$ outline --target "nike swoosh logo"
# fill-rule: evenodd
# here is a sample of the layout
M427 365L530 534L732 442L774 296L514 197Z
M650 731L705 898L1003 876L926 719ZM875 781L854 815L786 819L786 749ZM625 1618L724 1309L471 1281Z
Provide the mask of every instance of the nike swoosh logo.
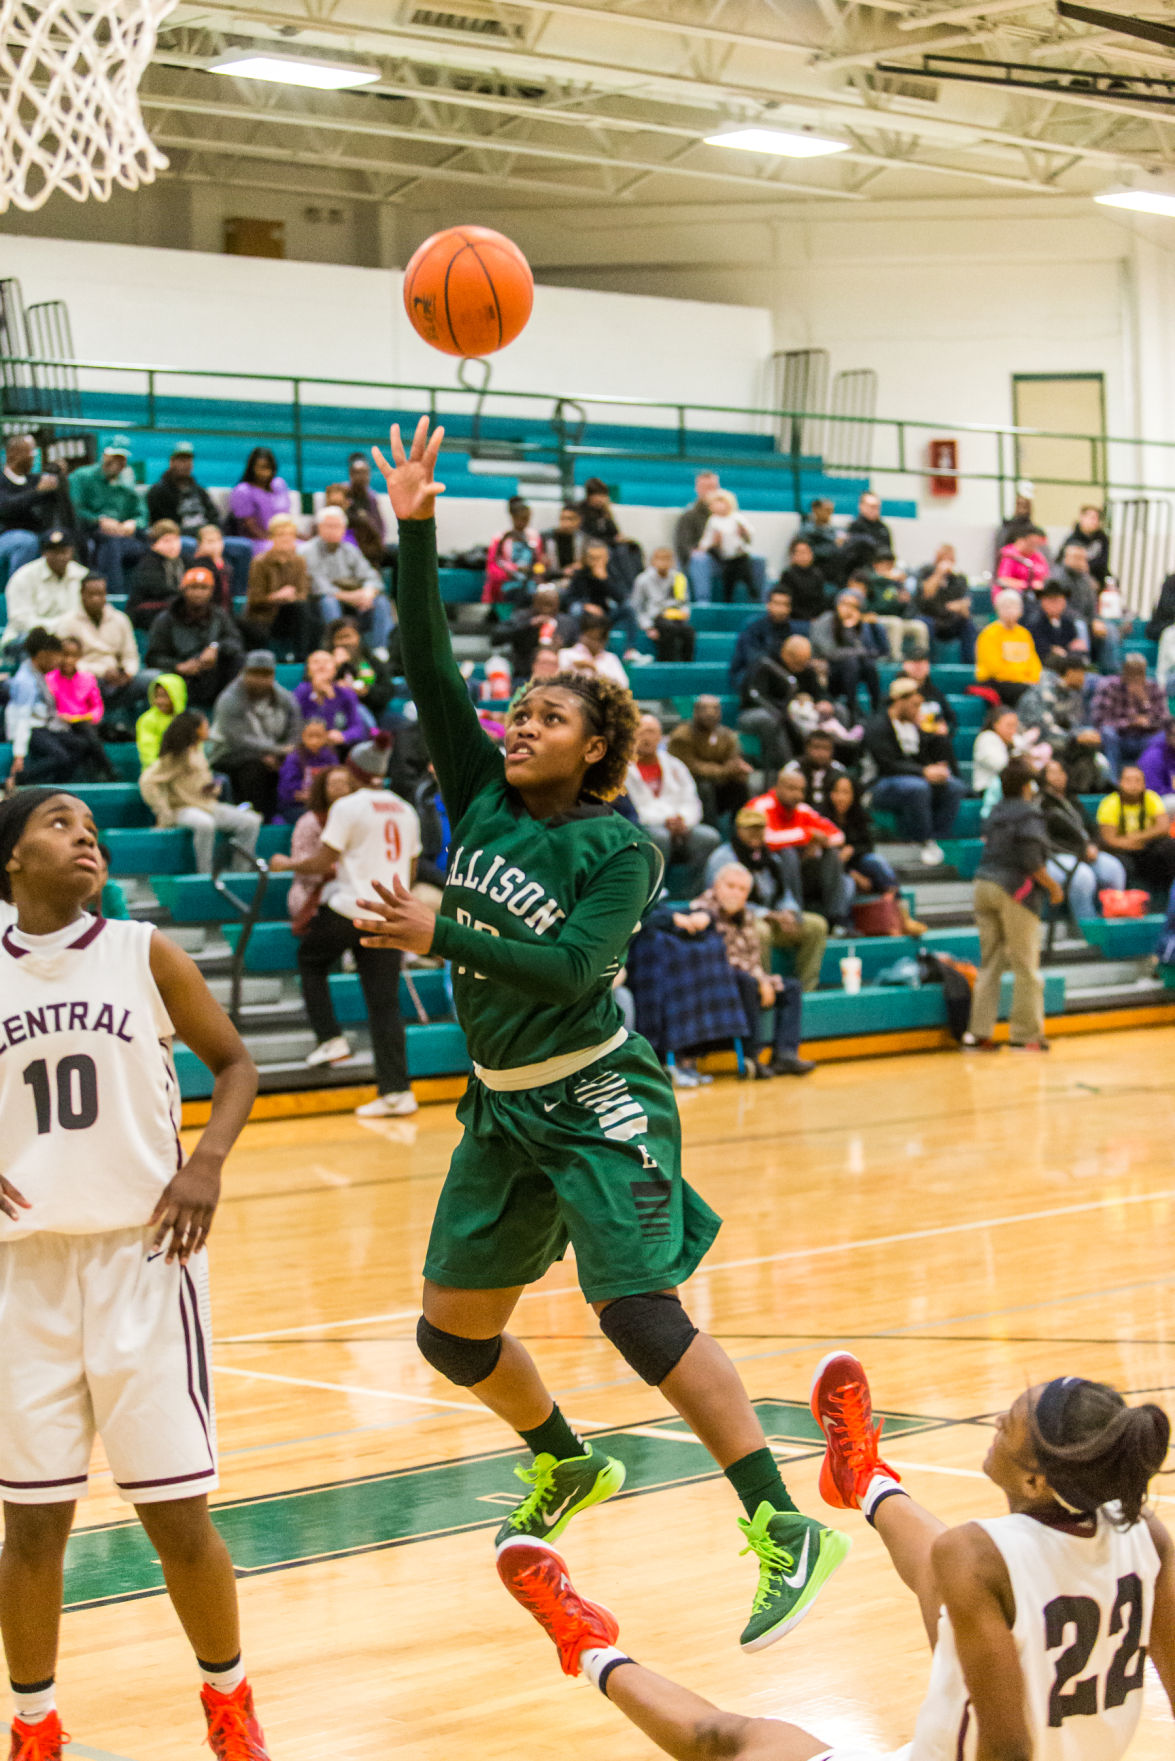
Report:
M543 1110L548 1113L558 1104L557 1100L556 1102L543 1103Z
M553 1510L544 1514L543 1520L545 1525L548 1529L554 1526L571 1504L575 1502L578 1495L574 1490L562 1503Z
M781 1574L785 1583L794 1588L799 1588L805 1582L807 1562L811 1539L811 1530L805 1532L804 1546L800 1556L798 1568L795 1575Z
M147 1263L150 1263L160 1257L161 1257L164 1251L163 1249L158 1249L146 1255Z

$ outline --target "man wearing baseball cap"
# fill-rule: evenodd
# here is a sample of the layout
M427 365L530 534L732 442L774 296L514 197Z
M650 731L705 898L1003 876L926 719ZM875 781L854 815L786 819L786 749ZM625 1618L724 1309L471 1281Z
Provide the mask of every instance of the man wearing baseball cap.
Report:
M92 565L105 577L112 595L124 592L125 572L134 566L146 548L139 535L145 523L145 509L127 473L131 445L125 436L116 433L103 448L99 463L73 471L69 480L69 490L79 527L89 547Z
M234 621L221 608L213 604L215 581L211 571L196 565L183 573L178 597L157 615L151 625L144 665L150 671L179 674L187 682L188 708L210 710L221 692L239 672L243 659L243 643Z
M52 529L40 538L40 557L16 570L8 580L6 592L7 624L0 642L5 658L18 664L24 658L23 643L29 632L38 626L50 628L75 611L79 604L80 584L87 572L75 559L71 534L61 529Z
M278 774L285 758L302 737L302 715L293 694L275 680L275 656L271 650L260 648L247 652L243 669L218 698L211 720L211 732L206 751L211 765L229 775L236 804L251 803L267 821L273 818L277 807Z
M386 788L391 738L384 732L351 748L347 763L359 788L331 805L317 854L299 861L280 855L271 858L271 868L279 872L291 870L303 877L322 877L337 866L337 879L324 889L323 900L299 945L298 963L305 1004L316 1042L306 1061L312 1065L340 1062L351 1056L351 1046L339 1027L329 987L329 973L348 948L353 952L367 1010L378 1094L356 1110L361 1117L396 1117L414 1113L418 1107L408 1079L404 1026L399 1005L400 951L365 947L355 918L363 919L361 901L373 899L377 881L390 890L412 886L421 849L420 822L412 806Z
M949 764L941 757L940 737L922 726L923 695L916 680L901 675L890 685L888 707L865 724L864 746L877 772L872 794L873 809L894 813L901 837L921 844L920 859L927 866L941 866L945 856L938 839L950 836L967 786L951 773Z
M219 513L207 491L196 481L194 474L194 448L189 441L178 441L172 449L168 469L147 490L147 516L151 523L161 520L176 522L182 534L195 540L202 525L221 522Z
M196 479L194 472L194 447L190 441L180 439L172 448L168 468L147 491L147 517L152 524L164 520L174 522L180 528L184 557L189 562L196 556L202 528L211 525L223 528L223 517L209 493ZM243 595L253 552L249 539L229 536L223 539L224 555L233 576L234 590Z

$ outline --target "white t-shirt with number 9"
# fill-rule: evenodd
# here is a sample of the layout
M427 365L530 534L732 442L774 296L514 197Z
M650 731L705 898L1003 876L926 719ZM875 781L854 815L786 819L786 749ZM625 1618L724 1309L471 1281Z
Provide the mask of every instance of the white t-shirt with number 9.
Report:
M364 787L331 805L323 833L323 844L339 852L337 881L330 887L326 903L339 914L351 918L357 914L359 898L374 899L373 882L377 880L390 890L396 877L406 889L411 883L412 863L422 850L419 817L409 804L392 792Z

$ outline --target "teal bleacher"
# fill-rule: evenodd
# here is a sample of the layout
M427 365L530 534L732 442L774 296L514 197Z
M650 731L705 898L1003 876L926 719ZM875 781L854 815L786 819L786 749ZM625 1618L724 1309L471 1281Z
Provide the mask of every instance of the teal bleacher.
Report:
M575 461L576 482L603 475L619 504L679 507L692 502L694 477L703 456L720 466L723 481L749 510L790 512L821 495L833 500L837 513L852 514L869 479L825 474L819 457L803 457L795 470L790 456L778 453L772 436L698 425L688 431L689 458L680 458L677 426L588 422L576 443L585 453ZM152 482L165 470L174 438L183 435L197 446L197 474L204 485L229 486L238 482L247 452L255 443L272 446L286 481L295 482L294 408L287 402L157 396L91 391L82 392L83 417L98 424L99 447L116 431L131 433L137 474ZM510 448L518 458L504 458L501 475L469 470L474 434L471 414L443 412L448 443L443 460L448 497L503 501L517 492L519 459L555 463L559 455L556 435L547 417L482 415L475 438L488 447ZM319 488L344 476L347 453L383 439L392 420L414 426L421 409L375 410L303 401L299 408L303 489ZM896 499L883 503L886 517L915 518L916 503Z
M178 926L218 925L231 945L241 934L234 910L207 878L193 873L190 832L156 829L137 789L138 757L133 743L106 748L121 782L80 787L111 849L115 876L150 876L157 902ZM886 938L853 943L864 965L861 993L850 998L839 987L839 965L846 943L829 944L818 990L804 998L804 1038L810 1040L938 1027L946 1023L941 987L910 990L876 984L882 970L916 949L906 938ZM719 695L727 721L737 714L737 701L729 691L728 665L738 632L758 608L745 604L695 606L692 617L699 634L698 659L691 665L654 662L631 669L631 683L641 701L670 704L686 715L700 691ZM443 974L424 970L413 979L430 1021L420 1025L405 989L410 1069L414 1078L465 1072L468 1066L462 1035L452 1020ZM261 917L253 929L243 969L251 977L269 979L294 972L297 947L285 914L290 876L270 876ZM966 694L973 675L948 648L934 657L934 675L958 715L957 754L965 765L987 708L983 700ZM1086 940L1108 958L1128 959L1152 951L1162 919L1151 917L1134 920L1096 920L1080 925ZM981 852L978 799L964 801L952 839L943 843L947 859L960 880L972 877ZM338 974L331 980L341 1020L348 1025L363 1022L362 992L354 974ZM975 960L977 953L976 933L969 929L931 930L923 945ZM443 570L444 591L451 604L471 603L480 597L481 575L467 570ZM177 1060L186 1097L210 1093L209 1072L182 1049ZM265 827L257 847L263 857L289 848L290 827ZM1051 1013L1064 1006L1064 975L1052 971L1046 975L1046 1004ZM258 883L249 875L225 877L237 893L247 893ZM281 665L279 680L291 688L302 674L299 665ZM1154 644L1130 638L1125 646L1154 659ZM980 618L989 610L987 590L972 593ZM7 775L12 751L0 744L0 776ZM897 668L882 667L885 684ZM879 815L879 829L893 831Z

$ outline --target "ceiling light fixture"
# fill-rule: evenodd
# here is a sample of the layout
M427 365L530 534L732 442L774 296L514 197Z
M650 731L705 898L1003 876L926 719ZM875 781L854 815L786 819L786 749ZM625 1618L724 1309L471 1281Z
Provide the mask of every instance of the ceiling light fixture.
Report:
M847 151L848 143L812 134L805 131L790 131L768 126L747 125L734 127L704 138L706 145L726 147L769 155L801 159L820 157Z
M1129 188L1109 191L1095 196L1094 201L1101 205L1175 218L1175 190Z
M1169 173L1143 175L1129 184L1123 183L1092 198L1100 205L1168 217L1175 217L1175 179Z
M339 90L371 84L380 78L379 71L372 67L289 55L251 52L242 52L223 57L209 66L209 71L221 74L319 90Z

